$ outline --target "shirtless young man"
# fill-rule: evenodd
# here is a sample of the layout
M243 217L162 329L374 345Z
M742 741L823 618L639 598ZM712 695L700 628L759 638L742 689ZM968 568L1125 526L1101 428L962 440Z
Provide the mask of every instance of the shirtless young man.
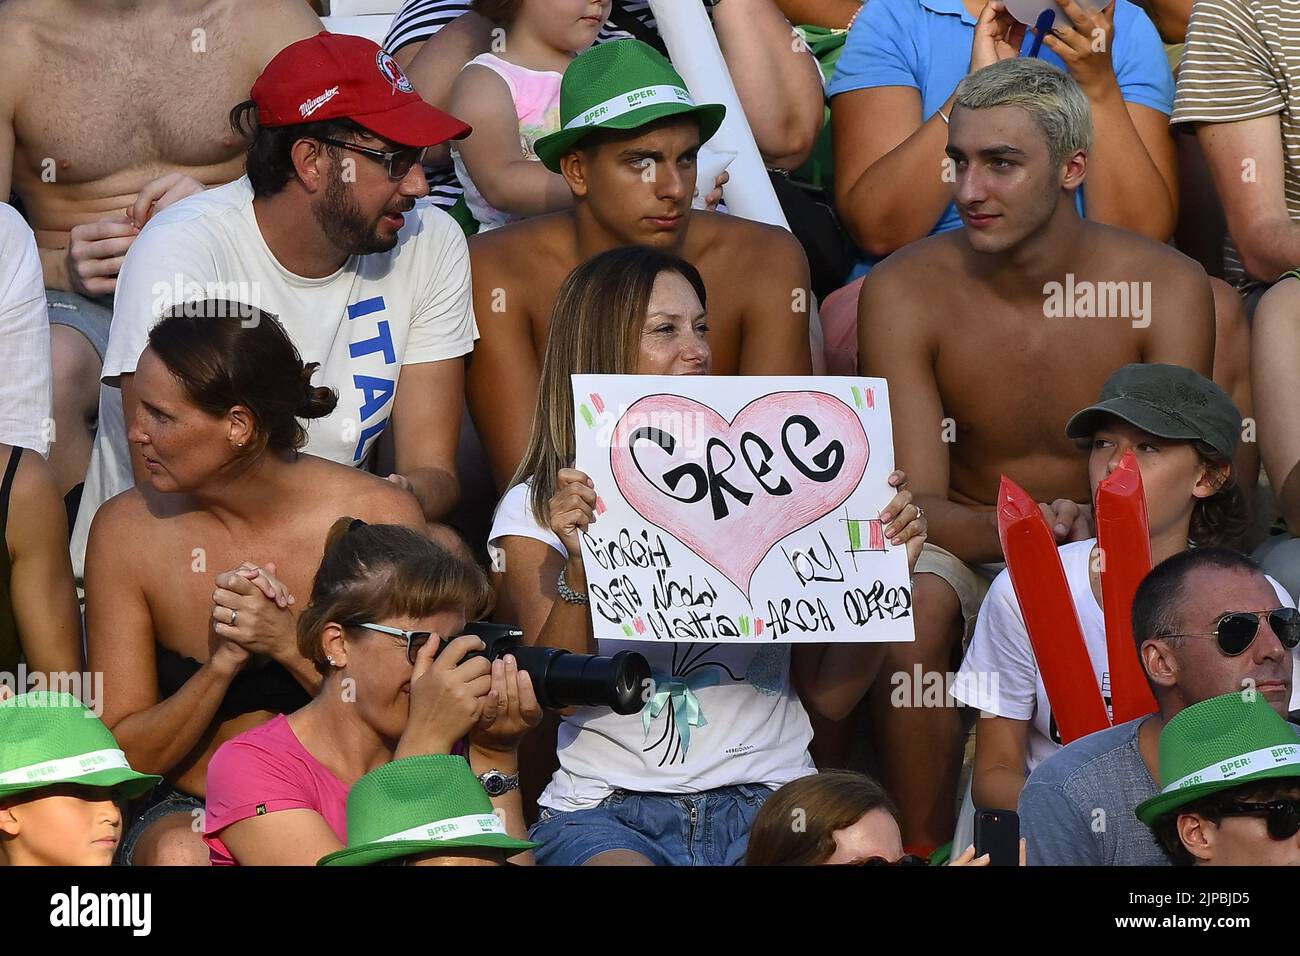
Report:
M696 181L695 153L721 122L721 107L693 106L682 80L663 57L641 42L627 39L594 47L576 58L565 73L561 96L561 131L537 142L539 159L566 178L576 200L573 210L536 217L473 237L470 243L475 312L482 334L470 361L467 383L470 409L490 459L498 489L507 489L527 442L553 302L561 283L575 267L596 254L621 245L641 244L673 252L699 268L709 293L710 342L715 374L811 374L808 313L811 298L807 263L799 243L785 230L735 217L690 209ZM640 105L606 112L598 122L581 122L592 109L614 98L631 97L641 91ZM678 87L674 100L654 99L654 87Z
M965 227L922 240L897 252L869 274L859 304L860 365L864 375L888 374L897 460L930 522L930 542L918 563L914 587L916 643L890 645L873 698L873 718L886 786L899 804L905 843L916 848L941 844L951 836L961 749L961 721L955 708L891 708L892 675L948 672L962 638L970 634L991 574L968 565L1002 560L994 506L1001 473L1012 477L1039 500L1060 542L1090 536L1088 475L1082 452L1064 435L1073 408L1087 405L1112 371L1129 362L1161 362L1186 366L1209 376L1214 350L1214 304L1207 277L1197 264L1163 244L1078 217L1073 196L1085 176L1092 129L1088 102L1073 79L1038 60L1009 58L964 79L951 117L947 152L955 175L954 197Z
M89 458L117 273L125 252L152 213L201 188L230 181L241 175L244 145L226 122L230 104L243 99L262 68L283 46L319 31L322 24L303 0L5 0L0 6L4 69L0 71L0 201L7 201L12 189L21 199L36 235L47 292L54 366L54 442L48 455L61 494L82 483Z

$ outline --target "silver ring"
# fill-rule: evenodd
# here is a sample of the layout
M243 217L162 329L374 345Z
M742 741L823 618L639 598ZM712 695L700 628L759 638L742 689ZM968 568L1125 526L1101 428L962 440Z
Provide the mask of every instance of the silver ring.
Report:
M914 505L917 510L917 519L921 519L924 518L924 512L920 505Z
M237 610L232 609L232 615L230 623L229 621L229 626L233 627L236 626L237 616Z

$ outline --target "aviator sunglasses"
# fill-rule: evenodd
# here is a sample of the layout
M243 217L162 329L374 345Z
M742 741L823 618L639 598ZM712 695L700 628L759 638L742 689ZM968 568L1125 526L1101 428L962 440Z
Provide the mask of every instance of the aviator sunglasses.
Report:
M1300 644L1300 609L1283 607L1268 611L1237 611L1226 613L1219 618L1214 631L1206 633L1168 634L1157 635L1161 637L1215 637L1222 653L1230 657L1239 656L1251 646L1258 634L1262 617L1267 617L1270 626L1284 647L1291 650Z

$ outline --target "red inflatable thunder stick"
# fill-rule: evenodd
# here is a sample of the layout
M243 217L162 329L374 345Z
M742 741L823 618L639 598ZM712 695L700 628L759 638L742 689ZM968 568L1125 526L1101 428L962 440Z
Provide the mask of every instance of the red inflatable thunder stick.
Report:
M1053 535L1037 503L1026 492L1004 475L1001 479L997 508L999 535L1014 588L1061 738L1065 744L1111 725L1087 650Z
M1117 724L1150 714L1157 709L1135 646L1132 629L1131 610L1137 588L1152 566L1147 510L1141 477L1134 453L1129 449L1113 472L1099 483L1096 495L1096 524L1101 560L1101 582L1111 687L1113 720Z

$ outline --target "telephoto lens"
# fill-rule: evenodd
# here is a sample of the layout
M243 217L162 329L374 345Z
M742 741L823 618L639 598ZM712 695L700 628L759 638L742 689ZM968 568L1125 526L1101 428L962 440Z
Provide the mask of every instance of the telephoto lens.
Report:
M642 654L625 650L612 656L580 654L552 647L522 645L523 631L517 627L486 622L474 622L466 626L465 633L479 636L487 646L480 653L491 661L512 653L519 667L529 673L540 704L547 708L557 709L575 706L606 706L622 716L639 713L645 705L645 692L651 677L650 666Z

